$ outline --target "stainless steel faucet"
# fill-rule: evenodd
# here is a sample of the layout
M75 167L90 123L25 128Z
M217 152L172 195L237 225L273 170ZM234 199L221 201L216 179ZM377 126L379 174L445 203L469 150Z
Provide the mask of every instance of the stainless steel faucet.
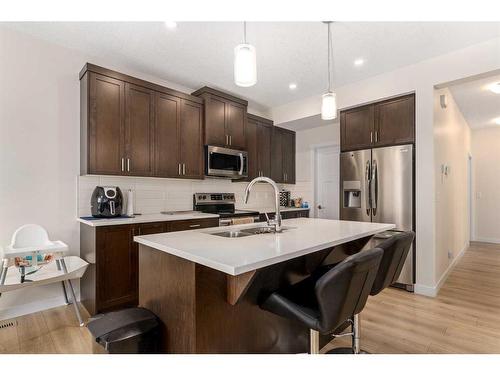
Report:
M282 232L282 220L280 212L280 203L279 188L277 184L271 179L267 177L256 177L248 184L245 191L245 195L244 199L245 203L248 203L249 194L251 189L255 183L260 182L266 182L270 184L274 188L275 196L275 218L272 220L270 220L266 213L267 222L269 226L274 226L276 232Z

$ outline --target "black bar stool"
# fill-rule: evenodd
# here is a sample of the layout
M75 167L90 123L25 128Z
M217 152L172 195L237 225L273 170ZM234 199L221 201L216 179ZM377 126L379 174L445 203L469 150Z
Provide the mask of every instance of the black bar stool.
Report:
M399 277L405 262L415 236L413 231L399 233L378 244L377 247L383 250L383 254L378 271L370 292L370 296L375 296L383 290L396 282ZM360 332L360 318L358 313L352 317L352 330L355 334L353 338L353 344L351 348L335 348L329 353L344 354L360 354L359 338Z
M364 307L369 294L372 288L383 253L381 249L376 248L352 255L329 270L314 274L298 283L274 292L261 303L261 308L286 318L296 320L302 323L310 329L310 354L319 354L319 333L327 335L332 333L352 316L356 316Z

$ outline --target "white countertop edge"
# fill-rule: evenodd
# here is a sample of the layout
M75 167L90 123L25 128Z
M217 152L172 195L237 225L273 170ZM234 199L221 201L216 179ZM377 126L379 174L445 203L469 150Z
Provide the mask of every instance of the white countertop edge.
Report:
M153 242L144 239L139 236L134 236L134 241L138 243L167 253L208 267L225 273L234 276L262 268L278 263L292 259L331 247L376 234L397 227L393 224L382 224L383 228L368 231L361 234L352 236L335 241L331 241L320 245L298 251L293 253L289 253L267 260L265 260L239 267L233 267L226 264L212 261L209 259L197 256L190 253ZM199 229L198 231L203 231L203 229Z
M139 215L132 218L106 219L86 220L78 217L76 221L93 227L104 226L110 226L132 224L141 223L160 222L186 220L205 219L212 218L217 218L220 216L216 214L199 213L199 214L149 214Z

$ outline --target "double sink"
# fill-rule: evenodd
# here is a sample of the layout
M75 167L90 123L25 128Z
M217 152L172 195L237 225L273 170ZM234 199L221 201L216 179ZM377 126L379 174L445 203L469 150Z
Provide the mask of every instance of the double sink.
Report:
M230 230L221 232L209 233L216 236L228 238L238 238L262 234L276 233L274 227L258 226L259 227L254 227L236 230ZM289 227L282 227L282 232L295 228Z

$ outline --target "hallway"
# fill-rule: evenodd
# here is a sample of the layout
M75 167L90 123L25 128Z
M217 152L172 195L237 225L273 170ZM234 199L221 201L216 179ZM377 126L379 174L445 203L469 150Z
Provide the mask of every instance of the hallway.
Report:
M430 298L412 294L390 287L376 297L370 297L367 305L361 315L361 348L372 353L500 353L500 245L474 242L465 253L449 276L436 298ZM333 346L345 346L350 340L343 339Z

